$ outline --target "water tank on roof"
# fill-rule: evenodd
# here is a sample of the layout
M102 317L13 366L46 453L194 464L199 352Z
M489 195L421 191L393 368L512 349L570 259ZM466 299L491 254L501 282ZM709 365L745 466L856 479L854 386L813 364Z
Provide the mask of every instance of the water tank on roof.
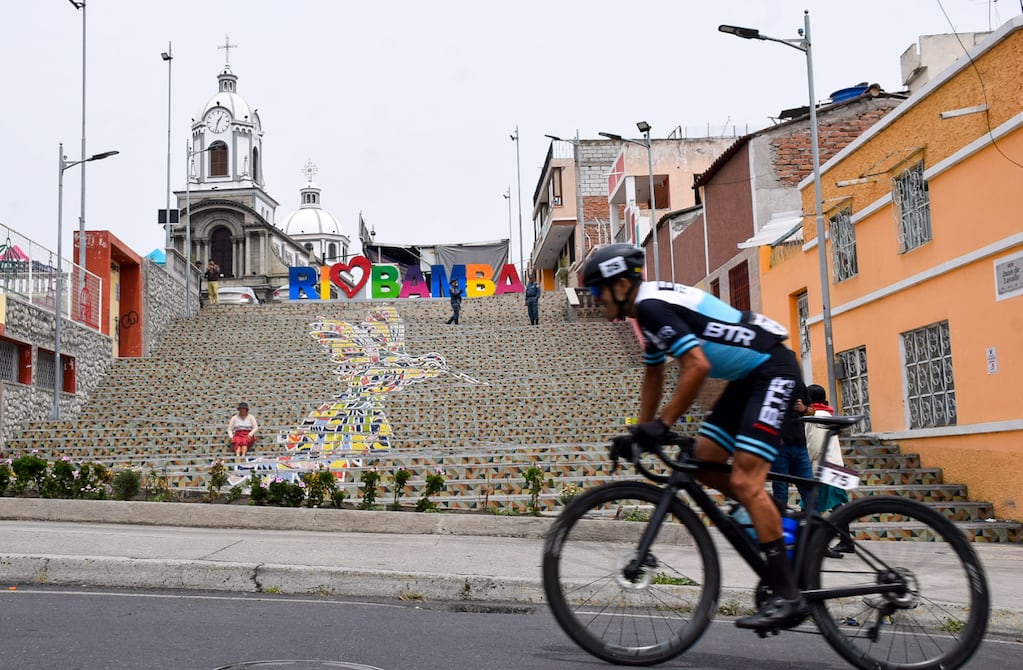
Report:
M858 97L867 91L869 87L867 83L863 83L852 87L841 89L832 93L830 99L832 103L837 103Z

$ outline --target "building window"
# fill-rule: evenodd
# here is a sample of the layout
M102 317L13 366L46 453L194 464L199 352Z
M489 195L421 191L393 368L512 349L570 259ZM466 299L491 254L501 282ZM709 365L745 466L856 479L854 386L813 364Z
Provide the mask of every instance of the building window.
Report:
M957 425L956 403L948 321L938 323L901 334L904 355L906 399L909 412L909 429Z
M809 314L808 293L804 291L797 296L797 314L799 333L799 338L800 354L801 358L805 358L810 352L810 337L808 324Z
M555 206L560 206L563 204L562 181L563 168L554 168L552 171L551 183L552 199L552 204Z
M839 383L840 405L841 413L845 415L861 415L865 417L856 427L862 431L869 431L871 427L867 370L866 348L863 346L836 354L837 372Z
M745 260L736 266L730 269L728 273L730 302L733 307L740 310L746 311L750 310L750 293L748 269L748 265Z
M210 157L210 177L217 177L228 176L229 172L228 167L228 152L227 145L222 142L217 142L212 145L209 151Z
M258 148L253 148L252 153L252 178L254 182L259 183L261 176L261 166L259 160L259 152Z
M710 281L710 293L716 297L720 298L721 293L720 290L720 280L717 278L715 278Z
M855 230L851 220L852 212L851 208L846 208L829 219L832 238L833 270L835 281L840 282L850 278L858 274L858 268L856 250Z
M923 176L923 163L920 162L893 179L893 199L898 220L898 230L900 254L918 247L932 239L928 185Z
M337 253L337 245L332 242L328 244L328 260L339 260Z
M18 373L20 365L20 353L18 345L13 342L5 340L0 340L0 380L4 381L15 382L19 381Z

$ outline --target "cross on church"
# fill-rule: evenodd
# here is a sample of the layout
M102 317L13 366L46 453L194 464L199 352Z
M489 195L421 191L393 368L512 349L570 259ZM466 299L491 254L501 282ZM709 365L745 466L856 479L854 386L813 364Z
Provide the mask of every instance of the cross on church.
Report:
M317 167L310 159L303 168L302 172L306 177L308 182L312 182L314 177L318 171Z
M226 64L229 64L229 54L231 48L236 48L239 46L230 43L228 35L225 35L225 41L224 45L218 46L217 49L224 49L226 53L225 60Z

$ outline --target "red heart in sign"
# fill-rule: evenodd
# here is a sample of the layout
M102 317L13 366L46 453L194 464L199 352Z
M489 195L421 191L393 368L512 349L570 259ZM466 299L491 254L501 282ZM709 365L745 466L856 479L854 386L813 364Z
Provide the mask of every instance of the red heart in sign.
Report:
M365 256L356 256L349 264L343 263L337 263L331 266L330 271L330 277L335 286L339 287L349 298L353 298L362 288L368 280L370 273L370 262ZM351 271L357 268L361 271L361 276L356 282L354 286L350 287L340 276L342 272L346 272L354 279Z

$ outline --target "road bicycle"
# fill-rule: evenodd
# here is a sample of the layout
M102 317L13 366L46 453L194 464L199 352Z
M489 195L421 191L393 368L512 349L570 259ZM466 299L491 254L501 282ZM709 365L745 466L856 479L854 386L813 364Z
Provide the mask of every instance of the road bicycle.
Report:
M757 607L774 595L768 586L766 563L752 534L708 494L694 478L699 471L729 472L731 466L694 459L691 438L672 435L651 451L656 458L645 464L639 446L632 444L632 462L637 471L652 482L618 481L599 486L572 500L557 519L544 543L543 584L550 609L565 633L588 652L604 660L625 665L652 665L677 657L698 641L718 611L720 568L716 546L695 505L760 578L753 600ZM986 632L990 599L984 570L965 536L951 521L921 502L896 496L866 496L843 505L824 516L814 510L820 479L854 489L854 472L825 463L822 451L816 480L772 473L769 479L808 486L806 512L784 514L798 517L799 526L789 557L814 623L833 649L851 664L862 669L950 669L962 666L977 649ZM829 440L862 416L805 417L805 421L826 425ZM678 447L676 457L667 454L665 448ZM738 609L731 601L722 611ZM775 631L757 631L762 637Z

